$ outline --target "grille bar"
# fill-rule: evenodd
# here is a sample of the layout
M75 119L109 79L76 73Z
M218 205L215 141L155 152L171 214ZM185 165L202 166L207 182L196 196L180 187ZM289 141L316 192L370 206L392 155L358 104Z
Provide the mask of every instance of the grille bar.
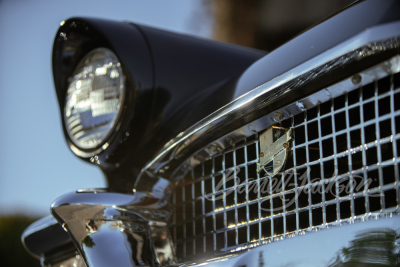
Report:
M281 122L281 127L294 129L294 139L284 171L272 178L263 173L257 173L257 164L259 160L259 132L217 153L210 158L190 170L172 194L171 201L175 210L170 226L177 248L178 258L185 259L204 256L209 253L218 253L235 249L242 246L266 242L343 223L350 223L370 217L372 214L399 213L399 164L398 151L400 119L400 74L394 74L381 79L323 103ZM265 187L275 182L279 185ZM309 170L310 174L305 177L304 173ZM230 179L233 175L239 179ZM349 188L344 193L343 188Z

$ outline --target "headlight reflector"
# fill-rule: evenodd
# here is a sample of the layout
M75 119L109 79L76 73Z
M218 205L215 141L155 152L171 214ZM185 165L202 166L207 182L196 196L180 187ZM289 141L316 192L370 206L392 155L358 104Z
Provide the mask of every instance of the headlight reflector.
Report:
M123 104L125 92L125 87L123 74L120 62L114 53L108 49L104 48L97 48L88 53L80 62L73 73L67 92L64 113L65 126L69 136L73 143L78 147L82 149L93 149L105 142L119 118Z

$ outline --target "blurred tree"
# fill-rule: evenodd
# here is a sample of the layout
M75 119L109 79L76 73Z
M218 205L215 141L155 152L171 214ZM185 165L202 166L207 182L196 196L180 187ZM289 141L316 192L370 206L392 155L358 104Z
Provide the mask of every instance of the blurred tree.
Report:
M350 4L355 0L338 0L334 1L328 0L245 0L205 0L206 11L212 12L214 19L214 39L260 49L270 51L287 41L306 29Z
M32 257L25 249L21 241L21 234L30 224L37 219L18 215L14 216L4 217L0 217L0 266L11 266L22 267L29 266L31 267L36 266L40 266L39 260Z

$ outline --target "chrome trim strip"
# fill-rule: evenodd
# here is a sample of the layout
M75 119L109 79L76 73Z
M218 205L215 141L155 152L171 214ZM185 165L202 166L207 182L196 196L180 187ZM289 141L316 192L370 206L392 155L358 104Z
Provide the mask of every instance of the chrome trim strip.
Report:
M162 168L175 158L191 143L192 143L204 134L210 131L220 123L226 119L229 114L244 112L248 112L250 107L258 109L268 105L268 101L275 98L277 94L281 95L289 93L293 93L296 88L308 81L326 73L340 66L391 49L398 49L400 46L400 22L396 22L388 24L381 25L368 29L361 33L306 62L271 80L241 96L200 121L168 142L152 161L149 162L142 170L135 185L139 184L141 176L146 173L163 173ZM263 97L266 101L260 106L254 105L254 107L250 104L259 97ZM238 86L245 86L245 82L240 80Z

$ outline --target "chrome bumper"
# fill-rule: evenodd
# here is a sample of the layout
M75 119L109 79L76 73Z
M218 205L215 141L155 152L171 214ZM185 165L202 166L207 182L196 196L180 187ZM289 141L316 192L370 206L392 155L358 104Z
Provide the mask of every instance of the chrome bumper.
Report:
M363 250L363 257L357 257L358 264L384 263L392 260L387 249L392 247L396 253L399 231L400 215L390 214L383 217L372 213L368 218L352 223L346 223L323 230L318 230L292 238L288 238L283 241L280 241L264 244L255 248L248 248L242 251L219 257L192 262L167 265L172 266L232 266L236 267L247 266L340 266L340 260L344 258L344 249L350 249L354 251ZM133 247L138 244L137 241L129 242L137 239L129 239L125 231L120 232L117 227L102 227L97 231L103 231L104 245L93 243L90 257L96 258L92 266L130 266L149 265L155 266L159 264L146 264L136 261L139 257L128 247ZM46 217L37 223L35 227L28 228L25 232L23 239L27 240L41 228L42 238L54 239L59 238L50 232L44 235L44 230L57 226L62 227L51 217ZM78 267L85 266L84 260L77 251L69 253L68 257L60 257L51 263L45 261L49 259L42 259L43 266L71 266ZM98 232L96 238L102 238ZM85 247L86 252L91 250ZM120 235L120 241L116 240ZM96 244L102 247L96 248ZM113 221L109 221L110 226Z

